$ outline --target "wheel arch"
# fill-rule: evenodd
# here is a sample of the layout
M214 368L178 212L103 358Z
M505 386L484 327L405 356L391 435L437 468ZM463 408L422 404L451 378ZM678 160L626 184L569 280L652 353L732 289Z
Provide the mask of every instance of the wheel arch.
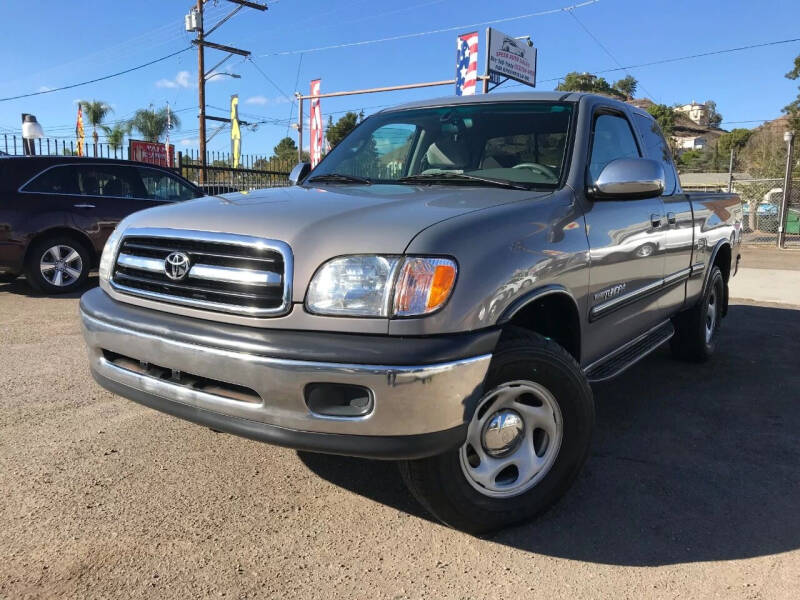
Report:
M710 277L714 266L718 266L722 273L724 284L724 294L722 312L723 316L727 316L729 295L728 290L728 284L729 283L733 257L732 247L728 239L722 239L714 247L705 273L701 296L701 299L706 295L710 281Z
M92 266L96 267L98 263L98 256L92 241L87 234L80 230L66 226L55 226L36 233L29 241L25 251L24 264L27 264L32 248L41 240L53 237L64 236L69 237L81 244L89 251L92 257Z
M581 337L580 312L576 301L571 293L563 286L554 284L538 288L527 293L514 300L501 315L497 322L499 326L517 326L540 334L557 342L580 364L581 354Z

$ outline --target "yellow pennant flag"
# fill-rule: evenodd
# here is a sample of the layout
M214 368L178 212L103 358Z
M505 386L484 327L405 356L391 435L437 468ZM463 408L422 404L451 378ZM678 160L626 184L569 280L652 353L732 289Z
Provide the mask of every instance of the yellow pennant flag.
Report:
M231 126L231 152L233 159L233 168L239 168L241 149L241 135L238 114L238 95L231 95L231 112L230 116Z

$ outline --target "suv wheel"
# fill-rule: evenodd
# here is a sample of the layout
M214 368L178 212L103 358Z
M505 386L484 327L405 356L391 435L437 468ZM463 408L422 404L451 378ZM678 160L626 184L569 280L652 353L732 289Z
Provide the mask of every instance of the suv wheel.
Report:
M591 389L574 359L558 344L537 334L515 328L507 332L496 349L486 380L486 392L477 405L469 425L465 443L459 448L435 457L400 463L400 469L407 486L425 508L445 524L472 533L486 533L535 517L544 511L564 494L577 476L588 454L594 420L594 407Z
M91 254L83 244L67 236L58 236L38 241L31 247L26 264L26 277L31 286L42 292L50 294L60 294L72 292L82 287L88 277L91 261Z
M673 319L675 334L670 343L672 354L677 358L693 362L705 362L711 357L715 349L717 336L723 315L726 295L725 280L718 266L714 265L711 271L706 291L700 301L693 307L676 315Z

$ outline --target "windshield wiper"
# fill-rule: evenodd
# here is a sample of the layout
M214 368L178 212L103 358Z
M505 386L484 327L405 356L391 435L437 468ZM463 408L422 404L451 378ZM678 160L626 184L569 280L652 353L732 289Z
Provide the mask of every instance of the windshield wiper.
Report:
M415 184L413 183L431 184L437 181L473 181L505 188L512 189L530 190L530 187L522 183L508 180L503 180L462 173L443 172L441 173L433 173L412 175L399 178L395 181L402 183Z
M311 182L322 182L345 183L351 183L372 184L371 179L352 175L336 173L328 173L311 177L306 181Z

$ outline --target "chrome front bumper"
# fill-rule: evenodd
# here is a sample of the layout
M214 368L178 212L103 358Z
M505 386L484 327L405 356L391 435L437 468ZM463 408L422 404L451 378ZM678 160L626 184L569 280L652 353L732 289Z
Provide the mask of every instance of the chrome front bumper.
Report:
M191 420L250 437L257 437L223 426L226 419L252 429L262 425L301 433L355 436L359 438L417 436L453 430L456 441L481 393L491 354L487 354L439 363L414 366L402 365L351 364L294 360L234 351L214 339L215 333L211 327L204 345L175 340L168 330L157 336L138 330L135 320L125 327L107 318L108 309L91 315L82 304L81 313L84 337L88 346L91 371L101 384L119 394ZM374 402L372 411L363 417L330 417L313 413L306 404L304 390L311 383L351 384L369 388ZM170 370L247 388L257 394L257 401L243 401L182 384L167 376L157 376L140 369L128 368L111 358L122 354L133 366L138 361ZM309 449L370 456L381 452L354 452L326 447L324 442ZM301 448L309 445L291 443L264 436L265 440ZM188 407L194 416L184 414Z

